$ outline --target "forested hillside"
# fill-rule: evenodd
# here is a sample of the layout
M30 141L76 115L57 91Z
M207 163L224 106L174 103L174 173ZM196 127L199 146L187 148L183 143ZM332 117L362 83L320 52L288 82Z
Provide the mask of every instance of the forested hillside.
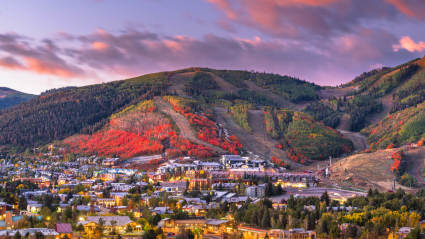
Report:
M425 95L425 58L417 59L393 68L384 68L379 71L373 72L369 74L360 81L353 81L352 84L357 85L359 89L357 94L373 97L378 101L382 101L382 110L384 114L377 120L370 122L373 123L361 132L367 135L372 148L378 148L395 147L410 143L414 143L424 138L424 132L423 128L425 121L424 109Z
M339 126L344 130L359 131L372 125L379 122L390 114L398 112L411 107L415 107L425 101L425 58L419 58L394 67L385 67L367 72L363 73L350 82L340 87L326 90L321 95L325 95L320 102L314 102L306 107L304 111L312 116L317 120L324 122L327 125L335 128ZM344 127L340 124L346 124ZM343 117L346 121L342 121Z
M289 158L293 161L301 163L306 163L312 160L321 160L339 156L343 154L350 153L353 149L353 145L351 141L343 137L339 132L316 121L308 115L300 112L296 112L284 109L266 108L264 112L265 116L266 132L273 138L279 140L280 144L275 147L286 150Z
M178 95L197 101L196 107L207 104L214 104L226 101L234 102L240 100L261 106L275 106L281 104L278 100L270 98L266 94L257 92L250 87L251 83L265 91L274 92L280 99L294 102L307 100L316 99L319 86L291 77L272 74L252 72L217 70L202 68L190 68L177 71L156 73L145 75L131 79L82 87L71 87L47 91L27 102L15 107L0 112L0 144L4 148L12 148L16 150L23 150L28 147L43 145L56 140L61 140L76 134L91 135L106 129L112 115L146 100L152 99L156 96L169 95ZM185 76L179 81L175 80L181 76Z
M165 91L167 87L167 75L164 73L158 73L122 81L113 82L105 84L88 86L79 88L72 88L49 94L44 94L16 107L5 110L0 115L0 145L6 145L22 148L45 144L55 140L59 140L77 133L91 133L101 128L105 123L107 118L112 114L119 111L131 103L150 98Z

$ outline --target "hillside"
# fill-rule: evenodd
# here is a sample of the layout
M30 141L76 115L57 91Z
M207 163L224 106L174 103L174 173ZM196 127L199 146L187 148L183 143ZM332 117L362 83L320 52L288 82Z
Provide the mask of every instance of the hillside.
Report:
M29 147L40 146L63 140L75 153L127 157L146 154L167 153L178 155L191 155L190 149L205 149L205 155L220 153L240 153L241 147L238 138L223 133L223 128L216 126L216 118L211 105L235 105L243 101L255 107L274 106L296 108L297 104L318 98L319 86L291 77L272 74L251 72L218 70L202 68L189 68L177 71L150 74L126 80L82 87L71 87L48 91L26 103L4 111L0 115L0 144L4 150L21 151ZM122 125L143 124L150 118L156 119L160 124L141 129L127 128ZM140 104L148 104L153 98L151 111L147 112L140 110ZM190 144L189 148L179 148L173 144ZM189 140L183 143L174 141Z
M0 110L6 109L24 102L28 101L34 97L36 96L34 95L24 93L8 88L4 87L0 87Z
M414 143L424 137L424 131L423 127L425 120L425 116L423 113L425 97L425 58L416 59L405 64L391 68L384 68L378 71L367 74L361 79L356 80L350 83L359 87L357 94L369 95L382 102L382 112L368 117L369 126L361 131L368 136L368 140L372 148L381 148L399 146L409 143Z
M295 112L287 109L265 108L264 113L264 119L267 134L280 142L276 147L277 147L285 150L292 161L304 164L312 160L325 160L331 157L337 157L344 154L350 153L353 149L353 145L351 141L346 138L336 130L326 126L314 120L313 118L306 114L301 112Z
M398 111L387 116L377 123L370 126L361 132L368 135L368 140L371 144L370 149L377 149L398 147L410 143L416 143L422 140L425 140L425 102L418 105L410 107L401 111Z
M360 132L365 135L372 149L385 148L391 144L396 147L408 143L413 143L423 138L423 131L421 127L425 117L420 113L423 108L422 104L425 100L425 56L394 67L385 67L361 74L350 82L340 87L330 88L325 88L319 91L320 101L308 104L304 111L325 124L339 130L347 136L354 135L349 131ZM360 134L356 133L356 138L363 141ZM365 144L359 141L358 147Z
M130 79L82 87L72 87L48 91L16 107L0 112L0 144L4 150L23 150L29 147L45 145L52 142L63 142L71 152L89 155L117 156L125 158L141 155L164 153L171 156L192 155L207 157L224 153L237 153L252 152L281 165L290 163L294 166L351 153L354 149L360 151L371 145L371 149L385 148L391 143L395 146L420 140L425 134L416 128L422 125L423 118L421 100L425 92L424 80L425 59L418 59L393 68L384 68L363 74L348 84L341 87L322 87L291 77L265 73L194 68L150 74ZM372 131L379 126L381 131L378 135ZM354 131L360 131L368 136L368 143L363 135ZM148 110L141 105L149 105ZM387 116L392 111L392 117ZM402 126L399 119L403 120Z

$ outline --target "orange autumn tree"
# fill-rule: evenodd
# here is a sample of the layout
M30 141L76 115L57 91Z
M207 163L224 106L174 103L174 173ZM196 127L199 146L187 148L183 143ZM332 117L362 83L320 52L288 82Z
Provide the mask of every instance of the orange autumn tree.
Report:
M398 175L400 175L404 172L401 172L405 169L402 166L404 162L403 161L404 157L404 153L402 150L398 150L400 151L397 151L392 154L392 158L393 162L391 165L391 171L397 174Z

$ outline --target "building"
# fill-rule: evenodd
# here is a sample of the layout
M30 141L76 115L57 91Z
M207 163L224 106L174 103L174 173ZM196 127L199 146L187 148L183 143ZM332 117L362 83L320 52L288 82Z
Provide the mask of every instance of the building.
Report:
M0 228L6 229L7 228L14 228L23 220L23 216L21 215L16 215L11 211L6 211L0 218Z
M180 220L168 218L161 220L158 226L161 227L165 235L172 234L176 235L186 230L201 230L205 234L212 234L221 235L224 233L231 233L232 229L230 221L226 220L212 219L184 219Z
M92 235L99 223L103 221L104 228L104 232L109 233L114 231L121 234L125 233L129 229L133 232L141 232L142 230L141 225L133 221L127 216L89 216L78 224L83 225L85 233Z
M276 229L272 229L270 230L252 227L246 226L239 226L238 228L238 232L242 235L241 238L246 239L257 239L269 237L267 238L272 239L315 239L317 234L313 231L306 231L305 229L301 228L295 228L287 230Z
M263 185L253 186L247 187L245 191L246 196L254 198L261 198L265 196L265 192L266 186L265 184L261 184Z
M161 190L168 193L175 194L182 194L187 188L188 182L186 181L175 181L173 182L161 182Z
M55 231L59 234L59 238L65 238L63 237L72 238L73 233L72 226L70 223L57 223L55 227Z
M116 201L114 198L100 198L96 199L96 204L99 205L103 206L107 208L111 208L117 206Z

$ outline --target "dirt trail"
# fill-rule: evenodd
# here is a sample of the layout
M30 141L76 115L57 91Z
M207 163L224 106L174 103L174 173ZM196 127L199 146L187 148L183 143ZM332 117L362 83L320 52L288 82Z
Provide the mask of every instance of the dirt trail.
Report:
M155 97L154 100L159 110L167 115L169 115L176 124L180 130L180 135L184 138L188 139L194 143L206 146L220 153L224 153L226 152L222 149L218 147L205 142L197 138L196 135L187 119L182 115L174 110L171 105L166 102L160 97Z
M193 72L188 72L184 73L180 73L172 75L170 78L171 85L170 86L168 89L168 92L179 95L179 96L186 97L187 95L185 91L185 82L188 78L192 77L195 73Z
M349 131L350 127L350 122L349 124L350 118L349 114L345 113L340 117L340 121L339 124L337 128L339 130Z
M348 114L343 114L341 118L340 119L340 123L337 128L338 131L346 137L353 142L354 147L355 151L362 151L368 148L367 137L358 132L353 132L348 129L350 129L349 120L350 118Z
M239 88L232 84L226 81L222 78L214 74L210 73L207 74L210 74L217 84L221 90L222 90L228 93L237 93L239 89Z
M266 134L264 122L264 116L262 110L250 110L248 117L249 124L252 129L252 133L248 133L237 124L234 121L224 108L220 107L215 107L214 109L217 116L217 122L223 125L223 127L229 130L231 134L235 135L239 138L245 149L270 161L273 155L290 163L292 167L296 168L300 166L300 165L289 160L285 152L276 148L277 141L273 140Z
M383 110L379 113L373 114L367 117L367 119L366 119L369 124L373 124L377 123L389 114L393 106L392 93L390 93L381 98L381 99L383 106Z
M365 136L358 132L354 132L342 130L337 130L347 138L353 142L354 147L355 151L362 151L368 148L369 147L368 145L366 136Z

